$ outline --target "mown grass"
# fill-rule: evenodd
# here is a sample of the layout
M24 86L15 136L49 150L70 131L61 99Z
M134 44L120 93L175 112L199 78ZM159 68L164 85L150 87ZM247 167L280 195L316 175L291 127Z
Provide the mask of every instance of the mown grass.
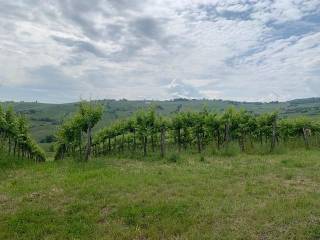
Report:
M320 151L315 150L305 151L301 150L269 155L255 155L215 156L183 155L170 157L166 160L148 161L108 158L94 159L87 163L77 163L72 161L58 162L49 162L41 164L27 163L15 163L13 159L1 157L0 170L0 239L320 239Z

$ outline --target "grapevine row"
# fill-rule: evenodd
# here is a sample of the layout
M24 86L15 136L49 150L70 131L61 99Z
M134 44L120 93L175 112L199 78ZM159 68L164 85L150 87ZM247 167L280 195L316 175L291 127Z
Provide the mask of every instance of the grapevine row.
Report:
M46 160L45 154L41 148L37 144L30 135L28 129L28 124L26 119L22 115L18 115L14 112L12 107L8 107L5 111L0 105L0 150L6 152L10 155L15 156L19 158L26 158L31 159L38 162L42 162Z
M150 152L159 152L162 157L164 157L167 149L175 147L179 151L190 149L195 149L200 153L208 147L212 147L219 149L228 147L231 142L237 142L241 151L245 152L249 148L253 148L257 143L265 146L272 152L280 142L284 143L294 140L301 139L306 148L310 148L312 136L318 136L320 132L320 124L312 119L304 117L293 119L279 119L278 113L268 113L256 115L245 110L237 110L234 108L230 108L221 114L213 113L204 110L200 112L181 112L171 117L164 117L157 114L155 110L151 108L147 111L141 111L137 113L132 117L125 120L120 120L114 123L110 126L104 128L96 133L92 142L90 133L85 148L92 150L95 155L104 155L129 151L132 153L140 153L146 156ZM96 109L92 106L90 109L93 121L86 117L84 111L64 124L60 130L59 135L60 142L57 153L57 159L63 158L65 154L79 154L80 157L83 152L82 141L83 136L88 130L88 121L93 126L100 120L102 112L100 108ZM86 160L90 155L86 149Z

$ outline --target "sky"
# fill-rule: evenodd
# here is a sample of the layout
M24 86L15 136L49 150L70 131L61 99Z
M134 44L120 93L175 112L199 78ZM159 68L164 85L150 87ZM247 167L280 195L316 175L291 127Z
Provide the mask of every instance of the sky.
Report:
M132 100L147 99L200 98L248 101L283 101L291 99L320 96L320 0L75 0L0 0L0 100L33 101L60 103L77 101L81 99L128 99Z

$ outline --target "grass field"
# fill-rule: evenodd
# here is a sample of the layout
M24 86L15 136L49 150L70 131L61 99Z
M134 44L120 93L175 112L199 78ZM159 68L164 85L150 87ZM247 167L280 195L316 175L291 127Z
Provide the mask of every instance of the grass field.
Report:
M111 158L91 160L87 163L77 163L72 161L37 164L30 163L20 164L3 157L0 162L0 239L215 239L320 239L320 151L310 150L271 155L239 155L231 157L208 156L203 159L196 155L182 155L177 163L162 161L143 161Z

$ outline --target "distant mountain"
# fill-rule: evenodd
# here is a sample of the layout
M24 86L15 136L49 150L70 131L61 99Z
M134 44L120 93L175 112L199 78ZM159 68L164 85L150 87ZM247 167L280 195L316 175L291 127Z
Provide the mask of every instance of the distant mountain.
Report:
M292 117L300 115L314 116L315 117L320 116L320 98L309 98L305 99L298 99L285 102L272 102L268 103L256 102L242 102L222 100L199 100L177 99L165 101L159 101L145 100L141 101L117 100L102 100L96 101L104 106L105 112L102 121L98 124L97 129L117 119L128 117L140 109L147 108L153 105L160 114L169 115L181 111L199 111L205 107L207 110L220 112L231 106L238 108L244 108L254 113L260 113L272 111L278 111L282 117ZM59 124L76 110L78 103L56 104L50 104L34 102L2 102L1 105L5 106L12 105L16 112L24 114L30 120L31 126L31 131L36 139L40 142L46 142L51 140Z

